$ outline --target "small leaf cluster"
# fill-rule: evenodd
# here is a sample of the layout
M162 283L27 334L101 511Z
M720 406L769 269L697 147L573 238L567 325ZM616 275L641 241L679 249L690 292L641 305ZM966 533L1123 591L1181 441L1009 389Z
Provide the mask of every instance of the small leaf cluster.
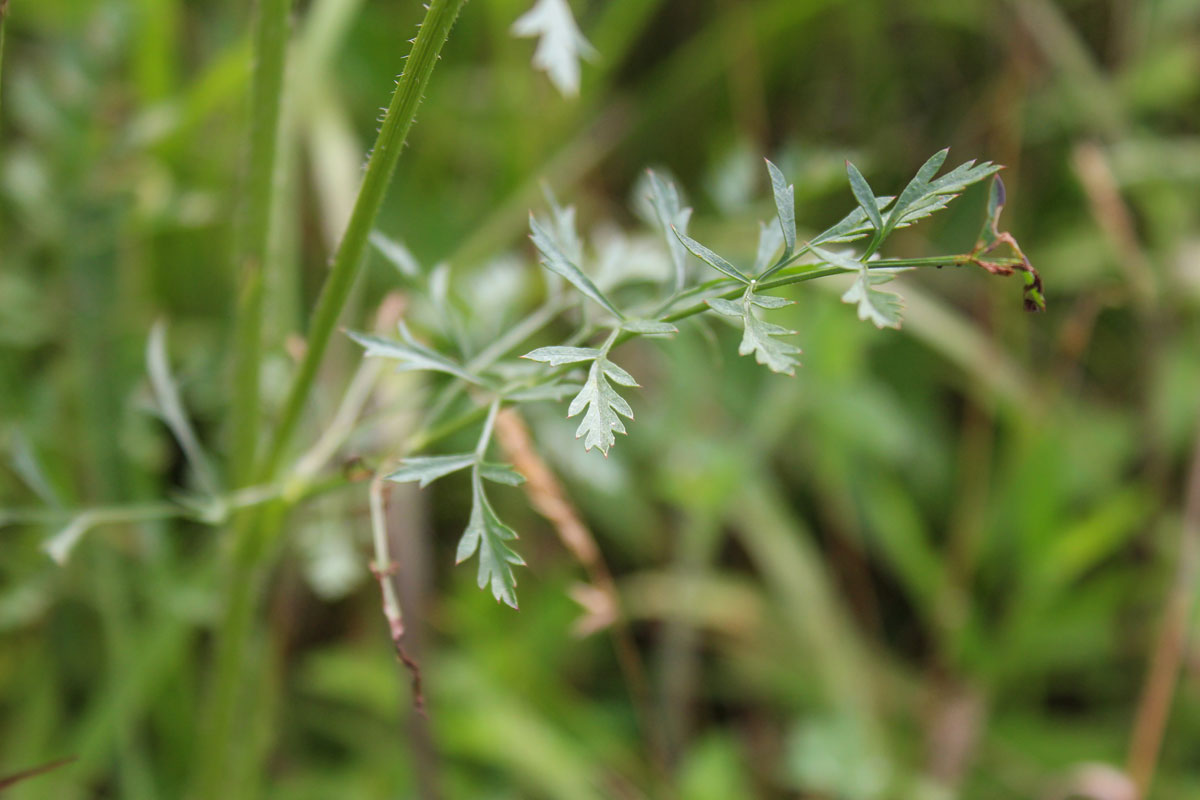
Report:
M502 602L517 607L513 567L525 563L510 545L518 535L499 519L485 491L486 481L518 486L522 479L511 467L484 460L499 407L571 397L565 415L580 419L575 433L586 451L596 448L606 457L635 411L621 391L640 387L637 379L614 359L614 350L633 336L665 338L676 334L678 321L710 311L742 329L738 352L777 373L794 376L802 350L786 338L797 332L762 317L793 302L772 292L794 283L841 274L854 276L841 300L854 306L859 318L881 328L899 328L903 305L900 296L881 288L900 270L922 266L979 266L995 274L1024 273L1027 308L1044 307L1041 281L1012 236L998 229L1004 202L1003 184L995 176L983 233L972 252L918 259L885 259L879 253L891 234L941 211L967 187L997 175L999 165L969 161L938 177L949 152L943 149L926 161L898 195L877 195L857 167L846 162L847 180L856 206L836 224L802 241L795 216L795 189L776 165L766 162L775 211L774 218L760 223L754 262L742 268L688 234L693 215L674 184L650 170L643 185L662 254L662 269L652 297L627 291L619 279L602 281L577 231L574 207L563 207L547 192L549 215L529 215L530 238L547 273L546 303L522 323L473 359L454 357L418 341L403 323L397 341L351 332L368 356L392 359L399 370L427 370L451 376L448 398L466 393L470 402L457 418L434 420L450 431L479 418L475 411L488 408L482 434L473 453L408 458L388 479L426 484L456 472L470 470L472 509L458 548L458 562L479 554L478 583ZM537 347L515 358L525 340L554 317L574 322L575 331L563 344ZM1016 256L999 259L991 254L1005 244ZM412 259L405 259L402 272L412 278ZM442 403L438 413L450 414L454 403ZM385 245L384 255L401 251Z

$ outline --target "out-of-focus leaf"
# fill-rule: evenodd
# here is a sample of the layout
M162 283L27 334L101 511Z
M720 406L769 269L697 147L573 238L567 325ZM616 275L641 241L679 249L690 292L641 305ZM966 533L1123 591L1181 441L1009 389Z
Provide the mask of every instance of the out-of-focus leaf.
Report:
M564 96L574 96L578 94L580 81L580 59L594 59L598 54L578 28L569 6L565 0L538 0L531 9L514 22L511 29L512 34L519 37L538 37L539 41L533 59L534 66L546 72L554 84Z
M542 263L551 271L566 279L578 290L618 319L623 319L623 315L603 294L587 275L565 255L550 235L531 213L530 218L531 239L542 255Z
M485 382L479 377L469 372L458 363L430 348L417 342L404 323L400 322L398 326L402 341L397 341L352 331L348 332L350 338L365 348L365 355L369 357L380 357L392 359L398 362L397 369L402 371L421 370L437 371L449 374L474 384L481 385Z
M474 465L478 459L474 453L459 454L440 456L414 457L403 460L400 468L386 476L387 480L400 483L417 481L420 488L424 488L437 479Z

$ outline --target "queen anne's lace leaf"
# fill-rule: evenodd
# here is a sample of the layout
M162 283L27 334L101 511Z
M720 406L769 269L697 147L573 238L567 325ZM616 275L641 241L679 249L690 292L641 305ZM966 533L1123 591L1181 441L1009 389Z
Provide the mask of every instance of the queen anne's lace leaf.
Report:
M686 281L686 269L688 252L680 240L672 233L672 228L686 235L692 212L692 208L683 208L677 187L672 183L664 180L652 170L647 170L651 190L650 201L663 232L674 269L674 287L677 292L682 289Z
M557 366L594 360L601 355L600 349L560 346L553 346L536 349L520 357L530 360Z
M623 385L638 386L636 380L626 371L604 358L598 358L592 363L587 380L581 390L569 406L568 417L572 417L587 409L576 433L576 438L584 438L585 451L597 447L606 455L615 442L615 433L625 434L626 430L618 414L633 420L632 407L610 386L609 379Z
M754 355L757 362L780 374L793 375L799 363L795 356L802 352L798 347L774 337L796 334L791 330L759 319L754 308L776 309L791 304L787 299L766 295L757 295L749 287L739 302L716 298L707 300L709 307L723 315L742 319L744 333L739 348L739 355Z
M907 227L943 209L966 188L998 172L1002 167L991 162L977 163L973 160L965 162L936 180L932 178L945 159L946 151L940 151L928 160L898 198L894 196L876 196L875 203L882 215L885 235L896 229ZM864 209L865 198L859 198L860 205L835 225L813 238L812 245L852 242L877 230Z
M778 167L768 160L767 164L779 221L785 244L784 258L789 257L795 251L796 241L795 200L795 187L787 183L786 178Z
M682 233L676 228L674 232L678 239L690 252L703 261L727 276L749 286L750 278L721 256L697 241Z
M484 492L482 471L478 468L473 471L472 480L473 505L468 525L457 547L456 563L460 564L479 551L477 582L480 589L490 586L493 595L497 600L517 609L516 581L511 565L525 565L523 558L505 543L518 538L515 531L500 521Z
M543 263L548 269L564 278L583 294L598 304L619 320L624 318L620 311L616 308L585 273L563 253L553 238L531 213L530 218L531 239L541 254Z
M893 279L891 275L872 273L865 269L861 269L853 285L842 296L843 303L856 304L859 319L871 322L879 328L900 328L903 305L902 298L894 293L882 291L873 287Z
M420 488L424 488L437 479L474 465L478 459L473 452L443 456L413 457L404 460L399 469L386 476L387 480L400 483L417 481Z
M512 34L519 37L540 37L533 59L534 67L546 72L559 91L566 96L578 95L580 82L580 59L594 59L598 54L580 31L566 0L537 0L533 7L525 14L515 21L511 29Z
M783 233L778 225L760 222L760 231L753 273L758 276L773 263L776 254L784 244Z
M450 374L469 382L482 385L482 379L468 371L455 361L417 342L402 321L398 326L402 341L398 341L385 339L377 336L352 332L347 332L350 338L365 348L365 355L392 359L398 362L397 369L402 371L421 370L439 371Z

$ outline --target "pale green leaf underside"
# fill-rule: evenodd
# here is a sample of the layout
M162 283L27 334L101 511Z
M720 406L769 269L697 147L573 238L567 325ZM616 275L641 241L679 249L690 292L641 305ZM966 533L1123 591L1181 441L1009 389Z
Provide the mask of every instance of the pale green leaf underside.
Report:
M523 558L505 543L518 538L515 531L500 521L484 493L482 470L474 470L472 478L472 489L473 503L468 525L459 542L455 562L460 564L477 553L479 557L477 583L480 589L489 587L496 600L518 609L516 593L516 579L512 569L512 565L525 565Z
M539 348L522 356L522 358L556 366L594 360L601 355L600 349L559 346Z
M387 475L384 479L399 483L418 482L420 488L424 488L434 481L458 471L474 466L479 459L474 452L441 456L415 457L405 459L397 470ZM479 464L479 472L484 479L512 486L520 486L526 479L509 465L490 462L483 462Z
M750 278L721 256L695 240L675 229L675 234L683 245L695 256L727 276L745 284L749 284Z
M793 185L789 185L781 170L774 163L766 161L771 181L773 194L785 246L784 257L788 257L795 251L796 241L795 200L795 189Z
M679 239L673 234L672 228L686 234L692 212L692 208L684 208L675 184L663 180L653 169L647 171L651 188L650 200L664 235L674 270L674 284L676 291L682 289L686 280L686 268L688 252Z
M590 60L596 57L596 51L581 33L566 0L537 0L533 7L513 23L511 30L512 35L520 37L538 37L538 44L532 61L536 68L546 72L553 84L565 97L578 95L580 83L580 59Z
M563 253L554 240L532 214L530 220L531 239L541 254L543 263L548 269L564 278L583 294L595 302L619 320L624 318L621 312L615 307L586 274Z
M633 412L628 402L617 393L609 383L609 378L622 385L637 386L636 381L626 371L604 358L598 358L592 363L587 380L568 408L568 417L572 417L587 409L576 432L576 438L584 438L585 451L597 446L607 457L608 451L615 442L615 433L625 434L626 430L618 414L633 419Z
M400 322L399 329L402 340L398 341L352 331L347 332L350 338L365 348L365 356L389 358L397 361L397 369L404 371L421 370L437 371L449 374L469 382L482 385L482 379L470 373L455 361L417 342L404 324Z
M707 304L720 314L741 319L743 327L743 338L739 346L739 355L754 355L757 362L777 373L793 376L799 363L795 356L801 353L800 348L776 337L795 334L792 330L759 319L754 307L769 308L779 308L791 303L786 299L766 295L758 296L749 287L739 302L716 298L709 299Z
M859 319L871 322L879 328L899 328L902 322L901 315L903 304L900 296L874 288L877 285L891 280L891 276L884 274L872 274L864 268L859 273L854 283L842 296L843 303L856 304Z

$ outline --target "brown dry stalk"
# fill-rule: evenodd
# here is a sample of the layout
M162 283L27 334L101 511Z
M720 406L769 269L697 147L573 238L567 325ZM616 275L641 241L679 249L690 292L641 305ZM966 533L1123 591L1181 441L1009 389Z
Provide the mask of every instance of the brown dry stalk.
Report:
M1138 798L1146 798L1153 780L1186 646L1190 612L1195 599L1200 571L1200 435L1198 435L1189 474L1175 580L1167 599L1161 627L1137 712L1128 756L1128 770L1138 788Z
M576 631L585 634L607 627L612 637L618 661L645 733L653 733L653 716L650 712L649 691L645 668L620 602L613 578L593 535L581 518L555 474L537 451L525 421L515 409L509 408L498 413L495 424L496 436L507 458L526 479L523 489L535 510L549 521L565 547L585 569L591 585L575 593L589 612Z

